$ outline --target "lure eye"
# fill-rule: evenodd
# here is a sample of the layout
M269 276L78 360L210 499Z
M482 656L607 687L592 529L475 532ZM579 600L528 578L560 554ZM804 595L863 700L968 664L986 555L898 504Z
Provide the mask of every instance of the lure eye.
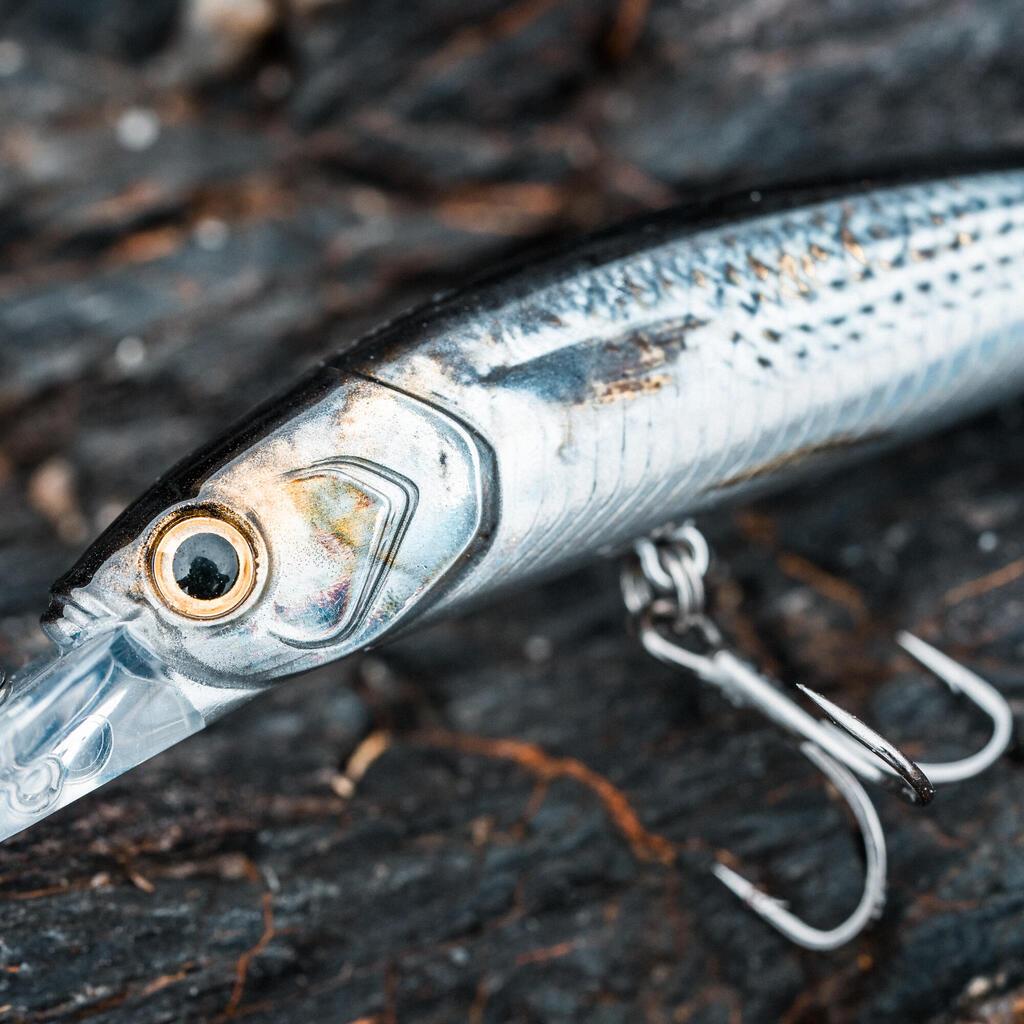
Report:
M151 545L150 568L157 593L169 609L192 619L214 619L222 617L238 608L251 593L255 580L256 554L250 539L232 522L206 514L193 514L174 522L156 535Z

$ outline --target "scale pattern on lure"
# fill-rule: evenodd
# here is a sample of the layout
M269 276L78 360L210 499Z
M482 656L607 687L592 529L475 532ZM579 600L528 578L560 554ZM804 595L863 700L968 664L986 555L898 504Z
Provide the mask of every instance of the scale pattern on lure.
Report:
M781 469L928 425L1021 384L1022 311L1016 293L1024 264L1024 175L1010 174L875 192L666 238L653 233L647 244L597 266L538 268L524 291L507 286L423 327L423 341L373 369L375 376L413 394L422 394L476 426L495 447L506 501L490 555L460 584L460 595L491 586L494 574L542 572L600 549L626 543L651 524L732 496L749 484L776 482Z
M192 733L277 680L375 644L399 627L465 608L499 590L619 550L666 522L786 481L794 474L917 433L1024 388L1024 306L1016 295L1024 264L1024 171L876 189L865 187L823 199L749 195L742 203L658 216L450 295L391 323L323 365L236 428L176 466L127 510L56 585L44 623L59 652L17 674L6 692L0 747L0 835L10 835Z

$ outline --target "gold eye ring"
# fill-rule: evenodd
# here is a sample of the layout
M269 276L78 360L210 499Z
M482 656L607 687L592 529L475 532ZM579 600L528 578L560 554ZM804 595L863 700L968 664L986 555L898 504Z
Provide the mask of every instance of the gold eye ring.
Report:
M157 593L168 609L192 619L208 620L222 617L237 609L251 593L256 579L256 553L252 542L237 525L205 512L197 512L175 520L155 534L150 546L149 567Z

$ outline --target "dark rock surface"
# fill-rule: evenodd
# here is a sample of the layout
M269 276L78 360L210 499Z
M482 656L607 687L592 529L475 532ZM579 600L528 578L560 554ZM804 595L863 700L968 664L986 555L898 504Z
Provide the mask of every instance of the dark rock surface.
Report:
M514 0L348 3L325 0L5 0L0 8L0 659L15 665L44 644L35 624L50 582L109 518L169 463L311 363L378 321L488 261L685 197L695 186L822 174L1015 147L1024 142L1024 6L1014 2L723 0ZM841 815L808 765L760 722L646 659L623 625L613 566L604 565L288 685L4 846L0 854L0 1020L451 1022L1012 1022L1024 1013L1024 768L1010 756L982 779L945 791L924 814L878 798L891 845L890 904L877 928L834 955L801 954L755 920L706 873L719 849L817 923L837 921L857 900L862 869ZM828 482L817 483L716 524L720 614L748 657L828 692L934 760L982 743L985 724L898 657L890 634L909 625L983 672L1024 708L1024 406L1017 404Z

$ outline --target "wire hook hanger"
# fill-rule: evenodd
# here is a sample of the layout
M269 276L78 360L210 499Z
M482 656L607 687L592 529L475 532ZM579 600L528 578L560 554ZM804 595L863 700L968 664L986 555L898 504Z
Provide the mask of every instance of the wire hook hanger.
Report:
M710 563L710 551L706 540L691 522L638 541L620 574L624 602L637 624L641 644L653 657L688 671L717 687L734 705L754 707L800 741L800 751L826 775L849 806L863 838L866 858L866 874L862 897L855 911L841 924L824 932L795 917L785 906L720 862L713 870L715 875L765 920L796 944L812 950L834 949L855 937L881 910L885 900L886 848L880 821L860 779L895 791L912 804L926 805L934 795L934 783L961 781L980 773L1004 752L1012 735L1013 715L1005 699L986 681L912 634L901 632L896 638L902 647L956 693L963 694L985 712L993 722L992 736L980 751L957 761L922 765L848 711L808 687L798 684L798 688L824 712L828 720L816 719L781 690L778 685L728 649L716 624L706 615L704 578Z

